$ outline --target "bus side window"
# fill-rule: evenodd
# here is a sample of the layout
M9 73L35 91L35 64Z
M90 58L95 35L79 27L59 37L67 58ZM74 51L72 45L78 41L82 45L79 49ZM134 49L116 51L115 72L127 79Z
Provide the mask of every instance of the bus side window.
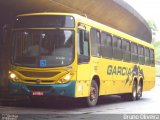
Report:
M113 54L112 43L112 36L110 34L103 32L101 32L101 47L102 57L107 58L112 58Z
M145 64L145 60L144 51L144 47L142 45L138 45L138 55L139 59L138 57L139 61L139 64L143 64L141 65Z
M122 60L122 40L119 38L115 36L113 36L113 58L120 60Z
M89 62L90 56L90 55L89 52L90 54L89 49L89 32L88 31L79 29L78 32L78 63Z
M131 61L131 52L130 45L130 41L124 40L123 39L122 44L123 56L123 60L126 61Z
M149 48L145 48L145 63L146 65L150 65L150 55Z
M91 43L92 49L91 47L92 51L92 56L100 57L101 53L100 44L100 31L94 28L91 28Z
M155 65L154 52L154 50L152 49L150 49L150 58L151 66L155 66Z
M131 45L131 58L132 62L137 63L138 61L138 49L137 44L132 42Z

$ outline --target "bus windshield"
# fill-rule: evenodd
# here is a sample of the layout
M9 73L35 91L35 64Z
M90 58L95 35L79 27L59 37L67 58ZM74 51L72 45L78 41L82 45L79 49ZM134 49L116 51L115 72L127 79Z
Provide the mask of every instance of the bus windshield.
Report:
M12 63L16 65L24 66L29 67L48 67L61 66L65 66L71 64L73 60L74 54L74 47L73 49L74 43L74 31L72 30L65 30L55 29L53 30L17 30L13 32L13 42L12 59Z

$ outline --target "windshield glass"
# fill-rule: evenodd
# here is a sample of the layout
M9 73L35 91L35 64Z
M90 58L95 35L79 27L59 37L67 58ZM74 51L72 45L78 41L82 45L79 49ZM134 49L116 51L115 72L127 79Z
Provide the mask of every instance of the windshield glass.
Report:
M61 66L65 66L71 64L73 60L74 54L74 47L73 49L74 43L74 31L72 30L31 30L19 31L19 30L13 32L13 48L12 52L13 52L12 56L12 60L13 64L20 65L20 66L37 67L48 67Z

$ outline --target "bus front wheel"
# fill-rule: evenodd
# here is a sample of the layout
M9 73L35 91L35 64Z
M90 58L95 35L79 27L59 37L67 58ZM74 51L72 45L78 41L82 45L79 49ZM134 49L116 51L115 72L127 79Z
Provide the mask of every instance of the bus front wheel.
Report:
M87 104L90 108L91 107L96 105L98 101L99 91L97 83L95 80L92 80L92 81L90 89L90 94L87 98Z

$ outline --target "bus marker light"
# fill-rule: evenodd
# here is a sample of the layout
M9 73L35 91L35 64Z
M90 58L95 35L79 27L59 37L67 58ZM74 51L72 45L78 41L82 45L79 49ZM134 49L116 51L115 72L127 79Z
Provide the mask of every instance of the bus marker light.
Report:
M83 86L78 86L78 91L82 91L83 90Z

